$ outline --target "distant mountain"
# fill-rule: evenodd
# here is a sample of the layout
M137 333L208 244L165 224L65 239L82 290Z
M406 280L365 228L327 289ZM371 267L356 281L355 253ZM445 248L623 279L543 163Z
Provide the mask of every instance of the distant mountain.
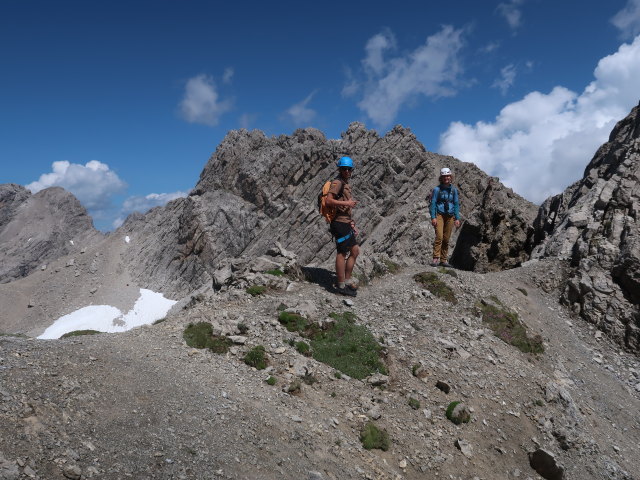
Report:
M13 184L1 184L0 192L0 283L5 283L26 276L49 261L80 249L79 245L85 245L91 241L97 241L103 237L93 226L92 220L85 209L73 195L59 187L48 188L32 195L30 191L21 186Z

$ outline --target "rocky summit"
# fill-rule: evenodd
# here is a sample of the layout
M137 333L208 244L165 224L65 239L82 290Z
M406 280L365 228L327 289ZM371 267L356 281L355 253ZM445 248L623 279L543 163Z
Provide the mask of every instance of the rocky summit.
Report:
M18 184L0 187L0 479L273 479L310 480L447 478L457 480L524 479L637 480L640 467L640 365L638 339L638 251L636 218L640 130L637 107L617 126L586 168L584 178L538 208L473 165L427 151L408 128L398 126L383 136L355 122L336 140L311 127L269 139L260 131L231 131L210 158L190 194L143 214L132 214L120 229L105 236L95 231L79 201L59 187L32 194ZM355 299L338 296L332 290L334 246L316 203L322 184L335 176L335 160L345 154L356 160L353 184L362 251L355 273L360 281ZM86 307L104 306L135 314L142 288L160 292L178 303L159 321L117 334L79 330L56 340L35 339L58 319ZM453 236L452 268L429 267L433 237L426 199L443 165L453 169L461 200L462 226Z

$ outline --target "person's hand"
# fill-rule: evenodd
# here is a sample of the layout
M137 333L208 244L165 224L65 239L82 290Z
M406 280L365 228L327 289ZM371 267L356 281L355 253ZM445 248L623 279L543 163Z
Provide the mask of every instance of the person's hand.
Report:
M351 223L351 227L355 235L357 235L359 234L359 230L357 228L355 224L356 223L352 221Z
M354 208L358 202L354 200L346 200L345 202L346 206L350 208Z
M461 224L460 220L458 220L456 219L454 223L456 228L459 228Z
M436 227L437 225L437 218L436 220L435 218L431 220L431 223L433 227Z

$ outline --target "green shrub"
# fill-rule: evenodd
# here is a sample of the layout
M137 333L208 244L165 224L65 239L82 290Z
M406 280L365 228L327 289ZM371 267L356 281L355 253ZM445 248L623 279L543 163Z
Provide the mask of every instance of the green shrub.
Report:
M334 370L334 377L337 379L341 379L342 377L342 375L340 371L336 370L335 372Z
M496 336L505 342L514 346L525 353L544 353L543 339L538 335L532 338L528 337L525 325L518 319L518 314L501 307L489 304L480 304L480 308L483 322L487 324L493 331Z
M227 353L233 343L228 337L224 336L213 335L213 326L208 322L200 322L196 324L190 323L185 329L183 333L183 338L188 346L195 348L209 348L212 352L222 354Z
M70 332L64 334L59 338L68 338L77 336L92 335L103 333L99 331L87 329L88 330L78 330Z
M271 386L275 385L277 383L277 379L275 377L271 376L269 376L266 381L267 384Z
M301 377L303 382L308 385L312 385L318 381L318 380L316 377L309 373L307 373Z
M244 357L243 360L246 364L259 370L265 369L267 366L266 353L265 349L262 345L258 345L250 350Z
M388 434L385 429L380 429L372 422L368 422L361 431L360 435L360 439L364 448L368 450L373 449L380 449L384 451L388 450L391 442Z
M303 355L307 356L310 355L310 345L303 341L300 341L295 343L295 347L297 351Z
M285 275L285 273L278 268L270 270L269 270L264 273L275 276L280 277Z
M328 330L315 332L312 338L311 345L313 353L313 358L329 365L353 378L360 379L364 378L371 374L378 372L386 374L386 368L380 359L382 348L370 331L365 327L354 323L356 316L351 312L346 312L342 314L329 314L336 321Z
M457 304L457 299L452 289L439 279L436 273L430 272L423 272L415 275L414 280L420 284L434 295L450 302L450 303Z
M421 407L420 401L412 397L410 397L408 401L408 404L412 409L417 410Z
M263 285L254 285L247 288L246 287L246 292L252 296L254 297L257 296L264 294L267 289L267 287Z

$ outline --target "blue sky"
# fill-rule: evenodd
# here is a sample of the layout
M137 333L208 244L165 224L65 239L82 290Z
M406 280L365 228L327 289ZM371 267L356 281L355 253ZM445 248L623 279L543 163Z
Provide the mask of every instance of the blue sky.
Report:
M98 228L109 231L133 210L143 210L189 192L206 162L229 129L261 129L268 135L291 134L296 128L312 126L337 139L352 121L360 121L384 134L397 123L410 128L427 149L473 162L537 204L579 178L597 147L607 139L612 126L640 101L640 0L504 0L361 2L276 2L134 1L125 2L5 0L0 3L0 182L27 185L32 191L58 184L73 192L90 211Z

